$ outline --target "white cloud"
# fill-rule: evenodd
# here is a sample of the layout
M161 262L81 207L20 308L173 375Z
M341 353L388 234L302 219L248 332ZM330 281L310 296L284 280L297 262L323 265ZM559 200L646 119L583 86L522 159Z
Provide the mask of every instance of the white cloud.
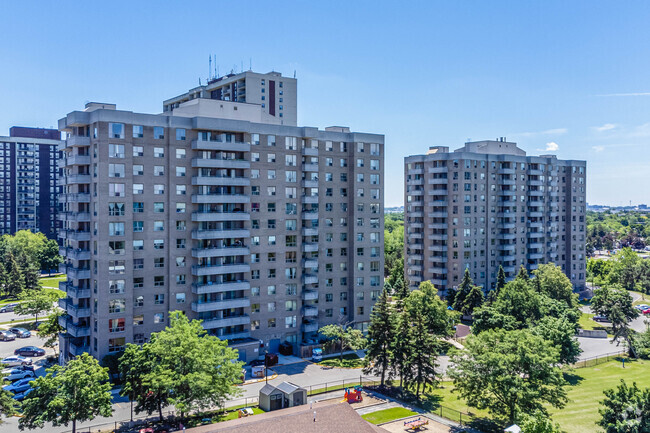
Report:
M568 128L557 128L553 129L550 129L542 131L530 132L516 133L512 135L516 135L515 136L527 137L543 135L559 135L564 134L568 132Z
M650 96L650 92L634 92L632 93L621 93L605 94L601 94L595 96L604 97L619 97L640 96Z
M559 145L557 143L553 142L550 142L546 143L546 151L551 151L553 152L558 150L559 149Z
M600 145L595 145L597 146L592 146L592 148L596 153L604 151L605 147L606 146Z
M608 123L605 124L601 126L595 127L593 128L598 132L603 132L612 130L616 128L617 126L616 124Z

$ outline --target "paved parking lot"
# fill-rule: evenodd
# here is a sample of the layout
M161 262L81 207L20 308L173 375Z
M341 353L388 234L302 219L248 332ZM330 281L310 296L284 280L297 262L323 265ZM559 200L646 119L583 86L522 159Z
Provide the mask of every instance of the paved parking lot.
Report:
M16 349L26 346L36 346L46 350L46 356L44 356L32 358L37 376L45 375L45 369L43 366L46 357L53 354L52 349L46 348L43 345L45 340L40 338L33 333L32 336L28 338L16 338L16 340L10 341L0 341L0 360L8 356L13 356Z

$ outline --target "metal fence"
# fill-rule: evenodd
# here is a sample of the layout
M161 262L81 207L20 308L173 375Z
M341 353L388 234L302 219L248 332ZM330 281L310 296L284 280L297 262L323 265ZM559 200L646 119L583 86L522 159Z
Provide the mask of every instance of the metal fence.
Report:
M618 358L627 353L627 350L619 350L619 351L607 353L602 355L598 355L593 357L586 358L575 363L571 365L574 368L582 368L589 367L601 364Z

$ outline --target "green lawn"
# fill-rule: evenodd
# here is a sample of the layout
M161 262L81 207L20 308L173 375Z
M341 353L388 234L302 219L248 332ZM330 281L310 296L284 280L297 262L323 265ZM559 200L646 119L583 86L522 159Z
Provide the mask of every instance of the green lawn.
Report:
M43 287L57 289L58 291L59 286L59 282L67 280L65 275L60 275L62 276L40 278L40 281Z
M413 415L417 415L417 413L402 407L395 407L374 412L363 415L362 414L362 418L371 423L376 424L380 424L392 421L398 419L408 417Z
M318 365L329 367L346 368L361 368L364 364L364 359L360 358L355 354L347 354L343 356L342 361L338 356L325 359L318 363Z
M238 418L238 410L228 412L224 417L219 417L219 422L232 420ZM254 415L260 414L265 412L258 407L252 407L252 409L254 413Z
M626 361L624 369L620 361L611 361L592 367L575 369L572 374L567 375L567 379L571 384L567 389L569 401L566 407L562 409L551 408L550 411L553 421L558 422L565 431L573 433L583 433L602 432L595 423L599 418L598 410L600 401L604 398L603 391L616 386L622 378L629 383L636 381L639 387L650 387L650 361L636 360L638 361ZM458 398L457 394L450 391L454 388L451 382L442 382L441 387L428 394L429 399L434 405L441 405L456 411L474 414L480 417L488 416L487 411L482 411L467 407L464 400Z
M582 313L582 314L579 320L579 327L584 330L607 330L607 328L602 325L602 323L597 322L593 320L594 314Z

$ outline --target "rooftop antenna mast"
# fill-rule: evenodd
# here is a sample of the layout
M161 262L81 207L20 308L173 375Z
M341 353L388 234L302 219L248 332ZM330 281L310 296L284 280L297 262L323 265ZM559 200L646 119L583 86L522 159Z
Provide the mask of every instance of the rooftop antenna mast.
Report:
M252 71L252 58L249 58L249 71Z
M214 58L215 62L214 67L214 77L215 79L218 78L217 61L217 57L215 53Z
M212 77L211 78L212 69L212 57L210 54L209 59L209 67L208 82Z

